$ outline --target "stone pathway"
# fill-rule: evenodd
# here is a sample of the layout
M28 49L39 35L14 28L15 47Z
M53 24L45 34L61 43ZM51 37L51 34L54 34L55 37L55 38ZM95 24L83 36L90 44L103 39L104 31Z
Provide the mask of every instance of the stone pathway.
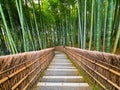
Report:
M60 52L55 52L55 56L53 60L47 70L46 70L44 75L42 79L38 81L40 82L37 83L36 89L33 90L92 90L90 86L89 87L88 83L85 82L82 76L79 76L79 72L78 71L72 64L66 56L66 55Z

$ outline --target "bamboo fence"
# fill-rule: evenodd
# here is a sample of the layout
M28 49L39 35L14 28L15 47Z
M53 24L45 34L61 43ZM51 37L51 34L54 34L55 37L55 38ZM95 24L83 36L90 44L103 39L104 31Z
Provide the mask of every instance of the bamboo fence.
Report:
M118 55L111 54L105 53L94 51L83 50L81 49L70 47L66 47L64 50L67 55L72 59L75 64L85 71L88 76L90 76L90 79L100 86L102 89L107 90L120 90L120 56ZM61 48L62 50L62 47L58 47Z
M28 52L14 55L2 56L0 58L0 90L26 90L30 88L36 81L41 74L46 68L53 58L54 56L54 48L48 48L50 49L46 49L39 51Z

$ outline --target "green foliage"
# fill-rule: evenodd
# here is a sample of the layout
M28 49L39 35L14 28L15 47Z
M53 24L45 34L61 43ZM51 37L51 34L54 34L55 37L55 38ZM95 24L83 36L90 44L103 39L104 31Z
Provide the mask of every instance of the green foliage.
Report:
M119 12L120 12L119 6L120 6L119 0L40 0L36 3L32 0L0 0L1 5L0 16L0 42L1 50L0 54L8 54L7 51L11 53L23 52L28 51L39 50L45 48L52 47L57 45L72 46L87 49L93 50L110 52L111 47L114 46L114 51L113 49L111 50L115 53L117 47L119 47L117 43L118 43L119 39L119 34L115 34L120 32L119 31L119 24L120 16Z

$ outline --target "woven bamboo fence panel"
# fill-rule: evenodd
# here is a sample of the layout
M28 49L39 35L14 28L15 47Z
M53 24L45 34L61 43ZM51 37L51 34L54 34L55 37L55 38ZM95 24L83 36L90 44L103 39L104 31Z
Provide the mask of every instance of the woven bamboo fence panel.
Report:
M102 89L107 90L120 90L120 56L118 55L116 55L105 53L94 51L83 50L81 49L70 47L66 47L65 50L65 52L73 61L76 64L85 71L88 76L90 76L93 81L100 86L101 86Z
M39 51L28 52L19 54L3 56L0 57L0 90L26 90L32 86L40 75L46 68L53 58L54 56L54 48L48 48L50 49L46 49Z
M64 52L64 48L65 50L64 46L56 46L54 47L56 51L59 51Z

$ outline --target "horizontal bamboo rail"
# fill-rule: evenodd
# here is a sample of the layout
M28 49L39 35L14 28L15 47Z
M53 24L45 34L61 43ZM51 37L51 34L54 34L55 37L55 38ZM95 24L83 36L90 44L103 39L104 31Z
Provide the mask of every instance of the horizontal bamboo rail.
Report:
M54 48L48 48L50 49L45 49L40 51L30 52L13 55L3 56L0 57L0 67L1 65L0 72L0 90L26 90L30 88L35 82L40 75L46 68L51 61L54 55Z
M103 89L108 90L120 90L120 70L119 66L120 64L119 62L120 62L120 56L113 55L111 54L107 54L107 56L105 52L102 56L103 56L107 59L103 61L103 60L100 59L103 57L100 58L101 53L99 53L95 51L82 50L77 48L66 47L64 50L67 55L72 59L75 64L76 64L86 72L92 79L93 80L103 88ZM112 63L109 63L110 60L113 60L112 62L114 62L114 60L113 58L118 59L115 61L119 61L118 62ZM96 55L100 57L98 58L97 58L93 55L98 54ZM91 55L89 54L94 53ZM119 64L119 65L117 64L119 63ZM62 50L62 47L61 48ZM110 57L107 57L108 56Z

